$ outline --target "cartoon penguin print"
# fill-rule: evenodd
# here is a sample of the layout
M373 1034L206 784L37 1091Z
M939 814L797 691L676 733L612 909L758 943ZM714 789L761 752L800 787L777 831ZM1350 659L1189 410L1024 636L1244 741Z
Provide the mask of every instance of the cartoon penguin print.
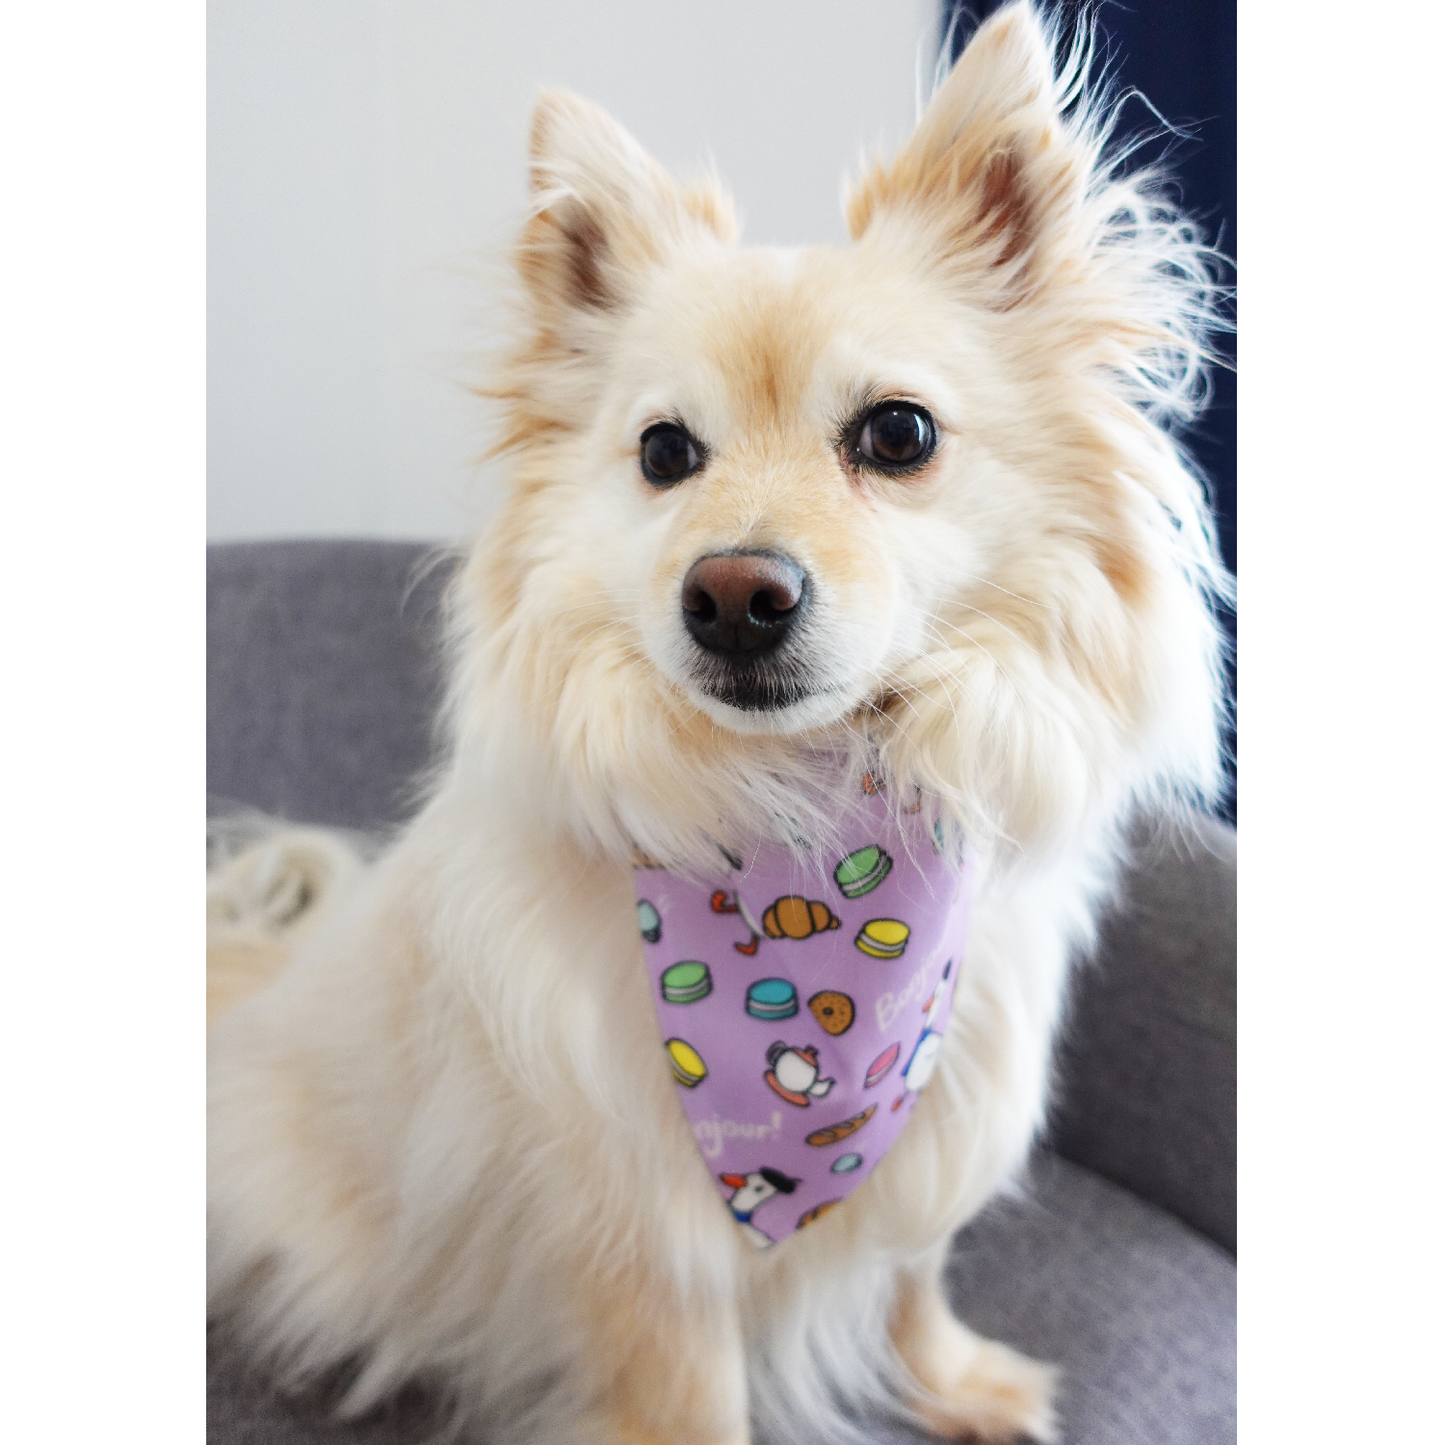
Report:
M952 964L951 959L946 965L943 973L929 1001L925 1006L925 1025L903 1070L902 1077L905 1093L897 1098L891 1106L896 1111L910 1094L917 1094L931 1078L943 1041L942 1033L934 1030L933 1026L941 1011Z
M752 1216L758 1208L779 1194L792 1194L803 1180L790 1177L781 1171L765 1166L744 1176L733 1174L720 1174L721 1182L733 1190L728 1202L736 1220L742 1226L751 1242L760 1249L767 1249L775 1242L752 1223Z

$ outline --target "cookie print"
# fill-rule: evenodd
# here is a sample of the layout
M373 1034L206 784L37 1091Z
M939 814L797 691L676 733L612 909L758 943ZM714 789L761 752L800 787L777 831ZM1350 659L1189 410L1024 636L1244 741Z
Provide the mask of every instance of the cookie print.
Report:
M833 1036L843 1035L851 1026L855 1015L854 1002L848 994L834 990L826 990L813 995L808 1002L808 1007L813 1016L824 1031Z
M834 1199L825 1201L804 1212L798 1219L797 1228L801 1229L815 1222L827 1212L843 1201Z

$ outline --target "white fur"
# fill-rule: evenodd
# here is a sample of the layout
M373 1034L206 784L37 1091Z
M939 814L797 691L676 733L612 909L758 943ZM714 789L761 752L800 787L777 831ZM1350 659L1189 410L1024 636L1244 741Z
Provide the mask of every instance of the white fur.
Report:
M380 860L336 871L346 886L300 922L276 914L255 862L231 865L227 927L283 940L286 958L212 1032L210 1201L211 1298L290 1379L361 1357L349 1404L360 1409L416 1375L444 1384L494 1441L745 1440L748 1416L791 1439L802 1423L846 1437L849 1411L904 1401L937 1426L1049 1430L1046 1373L951 1326L918 1356L956 1352L954 1414L938 1415L889 1336L909 1280L931 1280L947 1238L1018 1170L1043 1114L1052 1036L1070 956L1088 945L1135 807L1209 798L1218 785L1219 646L1207 598L1222 583L1199 487L1159 422L1197 402L1209 273L1191 235L1146 186L1108 170L1096 110L1079 97L1080 67L1056 80L1036 17L1019 5L983 26L896 167L860 181L852 249L782 255L735 250L725 197L680 190L601 114L562 96L540 107L516 344L492 389L507 414L517 489L455 585L449 764L417 818ZM752 1250L724 1207L677 1104L641 965L629 868L635 847L678 868L778 827L824 842L839 765L880 768L900 801L921 786L939 823L967 832L983 864L971 943L939 1065L899 1143L845 1205L771 1252ZM818 582L797 705L758 717L713 701L697 682L675 600L682 572L702 552L740 543L786 545ZM825 442L848 407L877 392L925 404L941 428L937 462L915 482L847 476ZM699 477L661 494L639 480L635 438L650 419L679 414L708 439L714 458ZM1022 249L970 224L968 180L952 158L995 143L1018 158L1008 216ZM1028 1397L1013 1415L989 1415L993 1387ZM753 386L748 368L772 345L783 360Z

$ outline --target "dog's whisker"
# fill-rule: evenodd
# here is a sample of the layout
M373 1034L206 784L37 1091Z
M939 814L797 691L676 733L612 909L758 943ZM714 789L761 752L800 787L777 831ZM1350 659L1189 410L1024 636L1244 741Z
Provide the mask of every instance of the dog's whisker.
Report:
M1052 611L1058 610L1054 604L1041 601L1027 597L1012 591L986 578L973 574L962 574L961 580L977 583L981 585L993 588L1016 600L1033 606Z
M1017 697L1023 697L1017 686L1008 672L989 649L958 624L950 624L953 631L968 642L988 659L998 673L1009 685ZM956 651L949 639L939 632L931 622L925 622L924 626L933 631L936 640L948 651Z
M960 601L956 605L980 616L991 622L1021 646L1027 645L1021 637L1011 628L988 612L969 603ZM935 615L936 619L940 625L953 626L944 619Z

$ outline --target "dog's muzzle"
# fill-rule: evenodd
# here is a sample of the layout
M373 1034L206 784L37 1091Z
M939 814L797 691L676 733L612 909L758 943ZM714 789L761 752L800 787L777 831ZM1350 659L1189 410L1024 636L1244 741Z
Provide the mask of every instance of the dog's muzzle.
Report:
M796 667L788 667L784 644L797 631L808 610L810 592L808 574L791 558L779 552L758 550L713 554L697 559L683 579L680 600L685 628L707 658L698 671L700 684L721 701L746 710L770 710L786 707L800 697Z

